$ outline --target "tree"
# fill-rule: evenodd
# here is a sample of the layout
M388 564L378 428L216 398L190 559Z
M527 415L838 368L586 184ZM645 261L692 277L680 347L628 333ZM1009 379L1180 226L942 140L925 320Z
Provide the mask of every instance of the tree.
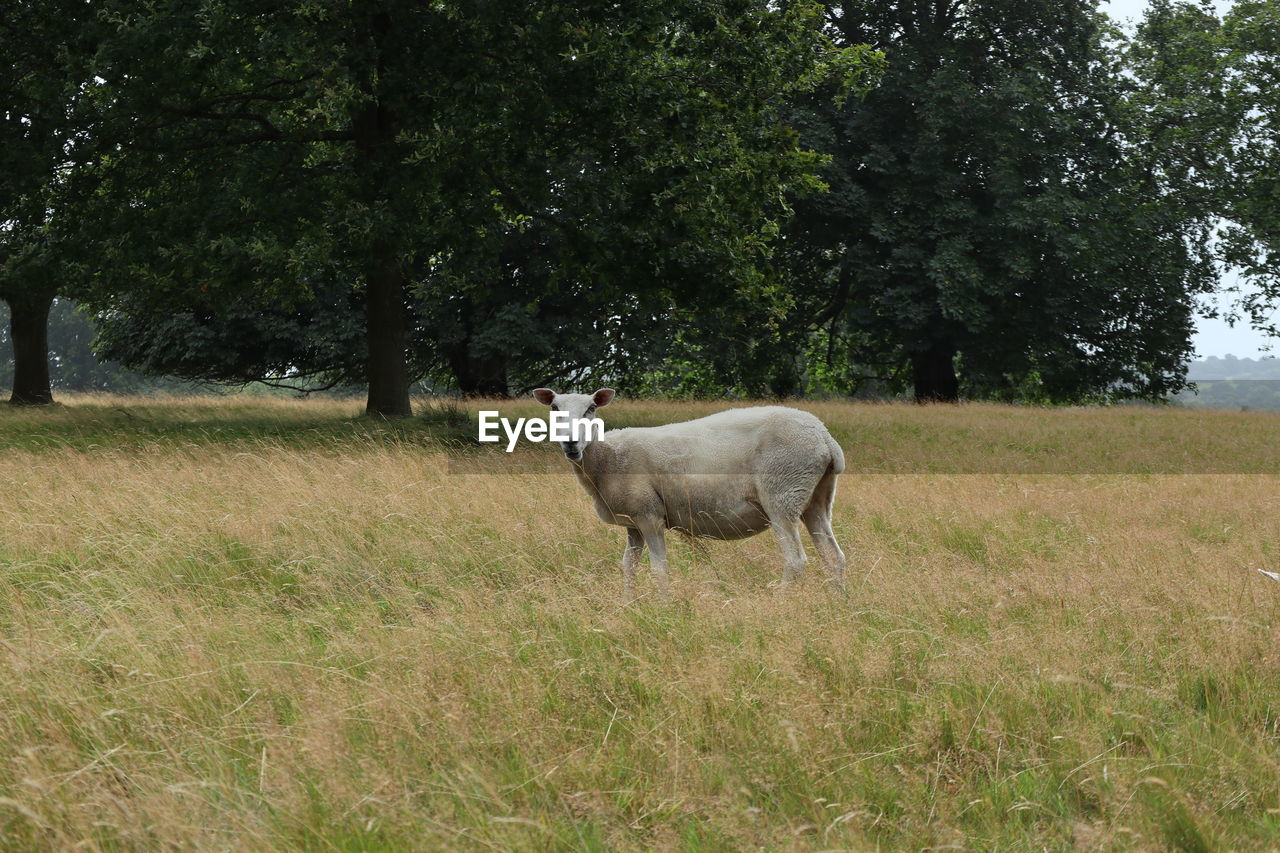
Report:
M1207 256L1208 217L1170 202L1180 188L1161 174L1143 147L1143 132L1120 61L1119 35L1093 13L1093 2L1045 0L920 0L891 4L847 0L827 5L827 22L842 44L868 43L885 51L888 67L878 89L839 108L802 102L798 121L810 142L833 158L824 175L832 192L802 200L787 239L789 262L810 285L797 291L802 310L852 357L889 381L907 380L919 401L955 401L961 393L1057 400L1161 396L1182 386L1196 295L1213 287L1214 269Z
M63 298L55 298L49 312L47 328L48 349L47 360L51 388L55 390L78 391L141 392L167 388L181 388L181 384L169 379L144 376L127 370L117 363L99 358L94 351L95 328L91 320L73 301ZM8 307L0 304L0 387L12 387L14 375L14 355L11 338L8 332Z
M258 305L246 300L217 304L196 298L178 310L159 316L147 302L132 307L127 294L116 297L117 310L97 316L95 351L100 358L124 364L147 375L177 377L186 381L243 384L260 381L304 390L358 387L364 377L364 307L347 286L319 286L307 301L272 307Z
M1280 335L1272 314L1280 296L1280 152L1277 148L1280 78L1280 5L1272 0L1241 0L1220 20L1212 3L1154 0L1141 24L1131 52L1131 71L1150 95L1146 109L1150 137L1161 154L1160 167L1165 173L1175 175L1184 186L1185 203L1210 210L1218 218L1214 244L1222 264L1237 271L1244 287L1231 287L1235 302L1226 309L1229 319L1244 317L1257 328Z
M21 405L49 404L53 401L49 368L48 319L55 295L70 286L64 247L57 241L52 198L66 174L79 129L71 118L70 107L80 95L93 42L87 4L49 0L13 0L0 5L0 65L9 71L0 77L0 259L0 298L9 306L11 343L14 361L11 403Z
M557 261L564 251L564 233L545 221L529 221L488 231L466 251L458 251L424 275L428 283L419 289L421 321L431 331L418 355L426 374L458 388L464 395L507 396L513 381L526 390L590 365L600 365L607 351L601 343L608 335L610 347L622 346L622 342L599 327L602 319L626 309L611 303L621 288L584 286L584 282L558 276Z
M1154 29L1163 21L1181 25L1181 36L1203 46L1199 63L1180 68L1180 77L1199 72L1199 92L1207 89L1217 95L1212 114L1220 119L1214 133L1204 142L1213 148L1216 167L1211 173L1225 224L1222 236L1224 262L1238 270L1249 288L1239 302L1254 326L1280 336L1280 329L1273 315L1280 298L1280 76L1280 4L1272 0L1242 0L1231 7L1220 27L1202 10L1157 7L1149 18L1148 29Z
M113 27L96 69L99 137L133 142L105 148L79 199L97 206L93 233L79 235L100 248L94 305L102 313L169 313L195 300L219 316L230 307L292 311L332 287L351 286L363 304L368 412L388 417L409 414L414 290L439 306L446 294L430 289L450 277L476 282L467 263L477 243L537 226L556 232L547 288L596 292L604 304L624 303L628 291L662 292L659 304L750 284L788 190L808 180L815 162L777 120L777 98L837 74L846 78L857 72L861 53L836 51L822 36L815 6L737 1L606 3L373 2L357 4L232 2L202 5L197 15L184 3L146 4L108 0L98 13Z
M9 308L9 341L12 348L14 368L10 377L12 390L9 402L15 405L45 405L53 402L49 365L48 321L53 299L53 288L39 286L28 281L19 290L17 285L0 293Z

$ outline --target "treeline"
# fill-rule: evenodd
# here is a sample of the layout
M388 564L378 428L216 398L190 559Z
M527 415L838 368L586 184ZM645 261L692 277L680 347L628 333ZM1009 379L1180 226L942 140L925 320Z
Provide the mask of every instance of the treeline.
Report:
M1173 399L1176 404L1190 408L1259 411L1280 411L1280 380L1270 379L1235 380L1216 379L1212 380L1194 380L1194 387L1182 391Z
M1209 380L1280 380L1280 360L1275 357L1266 357L1255 360L1251 358L1240 358L1230 355L1221 358L1214 356L1192 362L1189 366L1188 375L1192 381Z
M0 95L0 298L10 307L14 403L51 401L48 328L55 297L75 300L95 317L97 357L143 374L191 380L366 388L371 415L408 415L412 383L498 396L546 383L607 382L633 392L695 395L911 392L921 401L979 397L1057 401L1163 398L1185 387L1194 315L1228 264L1252 286L1240 309L1263 319L1277 292L1277 2L1241 2L1221 21L1208 4L1156 2L1134 34L1121 31L1089 0L920 0L840 3L673 0L621 3L368 0L362 3L13 0L0 7Z
M1280 359L1269 357L1254 359L1228 355L1221 358L1214 356L1191 362L1188 368L1188 377L1194 386L1179 393L1174 399L1180 405L1195 408L1224 409L1240 409L1258 411L1280 411Z

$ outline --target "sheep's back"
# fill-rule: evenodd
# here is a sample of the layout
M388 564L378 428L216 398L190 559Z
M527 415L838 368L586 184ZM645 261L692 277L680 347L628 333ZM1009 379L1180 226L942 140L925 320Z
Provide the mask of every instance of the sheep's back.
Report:
M631 473L733 475L755 473L768 469L836 465L837 470L843 470L843 455L821 421L810 413L786 407L767 406L727 410L698 419L655 427L628 428L606 432L604 440L613 448L616 467Z

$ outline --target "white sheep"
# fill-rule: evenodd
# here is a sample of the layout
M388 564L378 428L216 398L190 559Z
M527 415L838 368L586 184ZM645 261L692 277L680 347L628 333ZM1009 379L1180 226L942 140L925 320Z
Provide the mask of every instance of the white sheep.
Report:
M662 597L669 597L664 530L673 529L698 537L728 540L749 537L771 527L784 555L783 586L800 577L807 561L797 526L802 520L825 564L830 583L843 589L845 558L832 532L831 515L838 476L845 468L842 450L817 416L780 405L732 409L690 421L649 428L627 428L605 432L602 440L591 441L589 429L576 441L562 442L564 453L603 521L628 528L628 543L622 559L626 600L633 599L636 569L645 546L649 547L651 568ZM540 402L575 419L590 418L613 399L615 391L605 388L592 394L561 394L541 387L531 393Z

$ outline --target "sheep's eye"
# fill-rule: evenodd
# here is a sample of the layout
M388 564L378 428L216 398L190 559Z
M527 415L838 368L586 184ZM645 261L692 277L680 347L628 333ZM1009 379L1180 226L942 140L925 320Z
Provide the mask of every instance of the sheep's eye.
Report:
M594 405L590 405L586 411L586 415L588 415L592 414L596 410L596 406Z
M558 406L554 403L550 405L550 409L553 411L558 411Z

